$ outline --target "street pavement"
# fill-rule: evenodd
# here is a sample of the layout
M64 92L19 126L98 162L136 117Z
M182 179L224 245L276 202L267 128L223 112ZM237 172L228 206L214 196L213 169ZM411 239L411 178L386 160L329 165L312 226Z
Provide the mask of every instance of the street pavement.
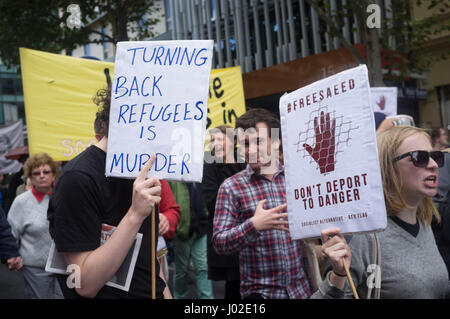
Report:
M225 281L211 281L213 290L214 299L222 299L224 298L225 288ZM189 285L190 287L187 299L198 299L195 281L195 276L194 272L190 267L189 276ZM168 284L170 289L173 295L172 282L173 284L173 263L169 268L169 282Z
M0 263L0 299L24 299L24 281L23 276L21 272L12 272L7 269L6 265ZM212 281L213 292L215 299L223 299L224 295L224 281ZM190 288L188 296L189 299L197 299L197 295L195 283L195 276L193 271L189 271L190 283ZM169 287L172 291L173 274L172 267L169 267Z
M5 264L0 264L0 299L24 299L24 281L23 277L22 272L13 272L9 270Z

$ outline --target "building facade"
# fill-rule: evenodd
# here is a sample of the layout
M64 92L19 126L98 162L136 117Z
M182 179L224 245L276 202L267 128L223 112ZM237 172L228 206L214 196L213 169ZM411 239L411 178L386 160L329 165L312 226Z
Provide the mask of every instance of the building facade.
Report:
M356 60L342 45L338 37L332 37L329 26L320 19L315 9L305 0L166 0L168 28L171 39L215 39L213 69L240 65L242 70L246 102L248 107L266 107L278 113L278 102L280 95L359 64ZM427 108L423 109L420 105L428 103L428 92L417 85L425 76L416 74L407 81L395 82L385 78L385 86L396 86L398 90L398 113L412 115L418 125L427 126L439 120L429 116ZM329 10L345 16L341 31L344 38L360 52L364 50L361 40L361 35L355 15L345 13L345 4L352 0L328 0ZM389 0L372 1L381 8L381 19L389 22L396 10L389 9L396 2ZM390 27L388 23L383 23L377 31L382 34L384 28ZM391 49L395 49L395 39L390 39Z
M22 84L22 80L17 67L8 68L0 63L0 126L6 124L12 123L25 118L24 107L24 102Z
M242 70L246 102L248 107L265 107L277 112L279 97L285 93L341 71L358 65L358 61L341 44L337 37L332 37L329 27L321 20L315 9L310 6L306 0L156 0L155 5L159 7L157 24L152 27L156 36L153 40L214 39L213 68L222 68L240 65ZM449 72L442 72L443 69L450 69L449 60L436 63L427 75L419 75L406 82L393 82L385 79L385 86L398 86L398 113L412 115L419 126L428 127L450 124L450 104ZM24 117L24 110L20 76L16 72L0 67L0 125ZM102 44L88 44L77 48L71 52L62 52L77 57L93 57L101 60L114 61L115 45L109 42ZM343 37L361 52L361 36L355 16L350 14L344 20L344 24L341 29ZM449 49L449 34L435 40L430 46L430 50L436 54ZM89 26L97 31L111 35L112 30L99 15ZM345 12L344 6L349 0L328 0L329 7L332 12ZM392 13L388 9L394 1L390 0L377 0L383 9L382 17L391 17ZM429 13L413 9L410 17L418 19ZM377 31L381 34L388 25L384 25ZM91 34L92 40L98 39L101 35ZM395 40L392 44L395 50Z
M439 59L431 65L431 68L424 79L420 81L419 85L422 89L426 90L428 98L420 102L420 108L423 127L443 127L450 130L450 37L450 31L447 31L433 37L433 39L424 44L430 59ZM422 8L412 7L412 15L415 20L421 20L429 17L433 14L438 16L441 23L448 23L450 20L450 14L441 14L439 6L430 11L425 10ZM446 56L446 59L442 59L442 56Z

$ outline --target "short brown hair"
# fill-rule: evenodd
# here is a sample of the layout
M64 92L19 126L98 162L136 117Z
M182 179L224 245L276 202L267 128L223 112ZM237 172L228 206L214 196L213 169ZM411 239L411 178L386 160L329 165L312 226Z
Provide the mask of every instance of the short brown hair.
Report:
M271 129L278 129L278 137L280 141L279 150L280 154L283 154L282 137L281 126L279 118L275 114L270 111L266 109L260 108L256 108L254 109L250 109L236 120L236 129L243 129L244 131L250 128L256 128L256 124L261 122L266 124L268 128L268 135L272 140L272 133Z
M256 124L262 122L266 124L269 130L269 137L271 137L270 129L274 128L281 129L280 121L276 115L266 109L260 108L256 108L254 109L250 109L236 120L236 129L241 128L244 130L251 128L256 128ZM281 137L281 131L280 133L280 139Z
M24 173L26 177L31 178L32 172L34 169L38 168L43 165L48 165L51 169L53 174L56 176L58 172L58 167L55 161L46 153L38 153L28 158L24 165Z

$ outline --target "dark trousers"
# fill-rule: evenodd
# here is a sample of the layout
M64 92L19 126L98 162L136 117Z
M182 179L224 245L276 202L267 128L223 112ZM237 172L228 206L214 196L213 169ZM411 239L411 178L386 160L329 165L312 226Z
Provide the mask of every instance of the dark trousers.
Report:
M235 299L233 300L241 299L240 294L240 281L238 280L227 280L225 283L225 292L224 299Z

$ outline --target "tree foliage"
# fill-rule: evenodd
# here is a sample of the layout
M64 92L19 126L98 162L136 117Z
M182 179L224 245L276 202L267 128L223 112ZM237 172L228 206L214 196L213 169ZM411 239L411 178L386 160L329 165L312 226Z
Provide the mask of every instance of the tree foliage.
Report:
M369 76L373 86L383 86L383 78L381 64L381 55L389 63L383 67L388 71L387 76L397 80L401 80L408 77L413 73L421 73L427 71L431 65L437 58L428 54L428 49L425 44L446 31L450 31L450 7L447 0L391 0L391 7L384 7L384 1L360 0L337 1L338 7L333 11L330 5L330 1L322 0L306 0L318 13L319 17L325 25L330 35L338 38L342 46L346 47L354 56L358 62L367 64L369 69ZM361 38L361 42L365 47L366 56L364 57L356 50L350 41L343 36L342 29L346 20L351 21L356 26ZM367 21L370 16L369 5L381 3L381 28L368 28ZM411 18L411 10L413 6L426 9L430 13L426 18L419 20Z
M102 43L106 42L117 43L118 41L137 40L153 37L152 26L158 21L152 17L152 13L159 10L152 0L85 0L77 3L72 0L44 1L14 0L0 0L0 55L1 62L9 66L19 64L19 47L23 47L45 51L59 53L64 49L70 52L76 47L90 43ZM68 6L75 3L79 4L81 15L81 28L69 28L67 20L72 13L67 11ZM97 22L105 26L111 26L113 34L105 34L102 28L94 28L93 24Z

